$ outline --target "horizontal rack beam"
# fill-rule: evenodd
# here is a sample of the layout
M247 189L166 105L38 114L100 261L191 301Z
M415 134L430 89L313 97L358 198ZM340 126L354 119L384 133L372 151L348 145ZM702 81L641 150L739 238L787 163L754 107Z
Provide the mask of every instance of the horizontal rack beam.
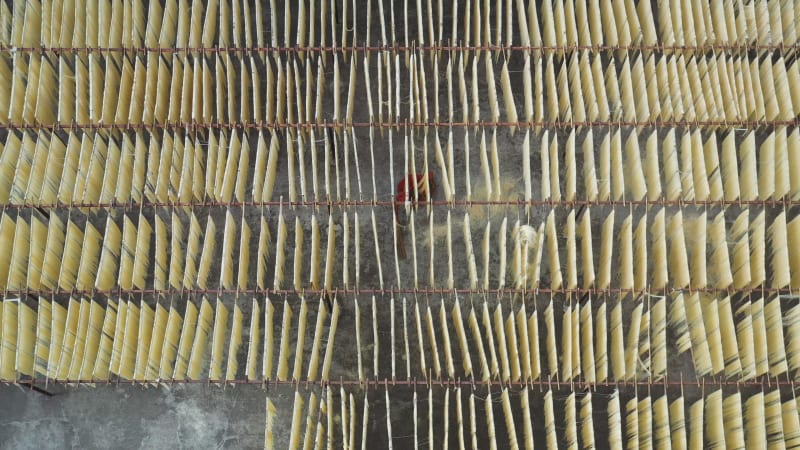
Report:
M661 199L652 201L648 200L623 200L601 201L578 200L566 201L538 200L457 200L453 201L435 200L429 202L422 200L413 203L419 207L465 207L500 206L565 208L600 207L647 207L651 206L704 207L726 207L730 206L751 207L792 207L800 205L800 199L752 200L671 200ZM15 209L29 209L36 208L48 210L59 209L79 209L108 208L128 210L137 210L143 208L185 208L260 207L315 208L336 207L340 208L373 207L393 207L396 203L391 200L372 201L368 200L308 200L304 201L278 201L258 202L254 201L234 202L210 201L188 202L103 203L39 204L30 203L14 204L0 204L0 210Z
M526 121L506 122L501 121L453 122L444 121L390 122L321 122L279 123L273 122L199 123L195 122L173 123L103 124L77 123L65 124L57 123L48 125L40 124L24 124L12 123L0 124L0 130L145 130L163 130L184 129L190 130L221 129L229 130L240 129L301 129L375 128L402 129L431 127L435 128L464 127L478 127L489 128L493 127L522 128L529 127L544 128L620 127L691 128L729 127L746 129L763 127L794 126L800 125L800 120L796 118L792 120L759 121L755 120L723 121L706 120L702 121L631 121L614 120L599 121Z
M424 380L420 379L400 380L380 379L348 380L266 380L262 379L248 380L244 379L234 380L195 379L150 381L125 379L103 380L56 380L43 378L12 380L0 380L0 382L25 386L52 384L101 384L114 385L159 384L167 385L180 384L216 384L239 385L260 385L266 388L291 386L296 388L318 386L348 386L372 389L403 387L470 387L474 388L493 387L556 389L565 388L591 389L615 387L637 388L668 387L734 387L795 387L796 380L790 379L782 379L763 377L751 380L733 380L720 378L688 379L673 379L665 378L658 380L613 381L601 382L542 380L508 382L497 380L480 381L468 380Z
M792 295L798 294L798 290L789 288L759 287L742 289L705 287L706 288L684 288L669 287L661 289L633 289L611 288L602 289L596 288L556 288L523 289L515 288L490 289L402 288L380 288L348 289L340 288L331 290L317 289L296 290L292 289L121 289L81 291L77 290L34 290L30 289L22 290L7 289L4 293L5 298L25 295L46 297L60 295L86 296L91 297L95 295L110 296L161 295L205 295L221 294L296 296L397 295L456 295L495 296L501 298L506 295L535 295L562 294L589 295L617 295L634 294L663 295L682 292L688 293L731 294L777 295L781 294Z
M194 52L201 53L244 52L262 52L277 53L310 52L407 51L438 52L443 51L515 51L538 52L583 51L660 51L664 52L709 51L776 51L790 51L800 47L800 44L788 45L782 44L760 44L756 43L738 44L712 43L711 44L693 45L634 44L630 45L534 45L530 46L516 45L407 45L397 44L375 45L335 46L270 46L260 47L256 46L246 47L22 47L0 46L0 51L9 52L121 52L144 53L171 53Z

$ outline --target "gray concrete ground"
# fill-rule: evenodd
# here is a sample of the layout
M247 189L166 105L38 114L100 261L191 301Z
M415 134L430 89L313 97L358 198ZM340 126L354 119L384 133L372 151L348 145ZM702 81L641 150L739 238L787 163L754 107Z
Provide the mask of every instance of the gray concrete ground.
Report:
M250 386L223 389L204 385L183 385L170 388L144 388L137 386L107 386L70 388L52 387L53 397L11 386L0 387L3 408L0 414L0 449L59 449L68 448L83 449L100 448L153 449L158 448L195 449L263 448L264 442L265 402L266 392L259 388Z
M172 387L110 386L88 387L53 387L53 398L12 386L0 386L0 449L81 448L153 449L158 448L262 448L264 444L265 400L268 395L276 405L279 415L275 431L277 448L284 448L288 439L294 391L290 386L268 391L260 386L222 387L202 385L177 385ZM453 225L453 248L459 262L465 250L461 228L465 211L470 213L473 245L478 246L487 222L492 223L491 288L498 284L494 268L499 259L495 238L503 217L509 218L509 231L518 218L537 227L549 212L549 207L534 208L529 219L522 208L455 207L451 210ZM368 378L390 378L391 347L402 353L402 336L398 330L398 342L390 343L388 298L380 298L380 373L372 373L372 324L370 314L370 297L360 295L362 346ZM505 128L497 132L503 188L501 199L515 200L523 196L520 148L523 132L512 135ZM331 373L333 379L357 379L352 298L340 298L342 309L336 343L337 352ZM474 199L486 199L478 153L479 133L470 132L471 157L468 166L464 154L464 128L453 129L457 198L464 199L466 169L470 169ZM388 174L393 164L396 181L404 174L403 135L394 133L394 158L389 159L388 136L375 133L376 190L379 200L389 200L393 187ZM411 388L390 388L394 448L411 448L413 401ZM369 208L359 208L362 243L360 286L378 289L378 268L374 256ZM376 208L384 283L386 288L397 287L392 251L390 208ZM366 391L371 410L368 430L369 448L386 448L386 408L383 389ZM362 128L356 131L358 160L365 201L373 198L369 132ZM446 207L434 211L437 287L442 289L447 271L444 228ZM429 266L427 240L428 221L421 214L417 221L420 286L426 286ZM311 209L286 210L290 248L293 241L294 215L300 217L306 238L304 261L310 258ZM669 358L670 379L694 378L690 354ZM533 199L540 198L539 137L532 136ZM521 59L512 54L510 65L518 109L522 106ZM225 208L198 211L202 225L210 214L217 225L217 252L221 247ZM289 195L285 153L281 153L274 199ZM605 429L605 403L610 390L594 392L596 429ZM310 299L305 345L307 368L318 299ZM660 207L647 209L616 208L616 229L628 214L634 214L634 224L644 213L652 217ZM598 233L611 207L592 208L592 233ZM454 277L456 288L469 286L466 264L455 264ZM535 426L543 427L541 391L536 391L532 399ZM256 243L261 210L248 208L243 218L251 225ZM414 272L408 259L399 268L403 288L411 287ZM563 399L572 391L567 385L555 392L557 420L563 420ZM332 116L332 70L329 64L327 78L326 116ZM419 390L418 417L427 418L427 389ZM256 133L249 132L251 151L248 185L252 183ZM536 305L542 311L550 298L527 299L525 305L530 314ZM144 214L151 222L155 213L167 219L170 208L145 208ZM419 298L437 310L441 300L450 308L454 298ZM494 409L498 436L505 431L500 403ZM357 388L347 390L355 396L360 417L365 392ZM327 210L317 211L323 238L327 235ZM275 237L277 208L264 212ZM434 393L434 408L440 412L444 405L442 388ZM103 225L105 211L79 218ZM369 121L365 107L355 109L355 122ZM417 164L421 164L422 131L416 131ZM622 405L637 394L630 386L622 389ZM450 430L455 427L455 399L450 397ZM557 223L563 224L569 207L563 206L557 210ZM608 129L595 129L594 142L597 148ZM446 117L447 98L444 86L440 89L440 104ZM333 210L334 220L340 237L342 210ZM355 173L350 173L352 198L358 198ZM642 146L653 129L646 127L638 133ZM561 145L568 139L564 130L550 130L551 138L556 131ZM480 97L486 99L487 89L481 67ZM700 390L685 390L687 402L700 396ZM429 165L436 170L432 141L429 141ZM441 423L435 424L437 446L443 440ZM480 307L484 298L460 299L465 308L470 300ZM740 209L732 206L726 215L731 223ZM255 279L255 251L251 251L251 280ZM411 372L419 377L419 361L415 354ZM242 304L247 325L251 299ZM230 308L237 299L225 295L221 300ZM283 298L273 298L279 319ZM578 150L585 137L586 130L577 131ZM321 141L314 148L322 162L324 151ZM358 100L363 101L363 80L357 84ZM427 432L427 419L420 419L420 435ZM398 322L403 311L398 297L395 312ZM398 358L399 373L405 378L405 362ZM544 265L542 285L549 285L549 274ZM334 409L339 420L339 394L336 390ZM291 284L291 269L287 266L285 286ZM631 301L624 310L624 322L630 317ZM477 388L475 396L485 398L486 388ZM680 387L669 393L671 401L680 395ZM375 12L372 39L376 40L377 16ZM488 118L488 106L482 105L481 118ZM556 321L559 325L563 308L556 308ZM377 51L372 54L371 69L375 71ZM448 437L451 447L456 444L455 431ZM483 403L479 402L477 416L484 417ZM581 173L582 156L579 149L577 173ZM579 178L578 197L583 198L583 185ZM403 66L402 83L407 86L407 72ZM365 11L359 11L360 24L365 23ZM440 138L447 140L446 129L439 129ZM432 71L430 60L425 56L426 71ZM557 294L553 301L562 303L566 297ZM310 162L307 157L305 170L310 178ZM218 266L212 268L212 280L219 273ZM233 208L235 217L241 217L241 208ZM485 445L487 437L481 433L478 441ZM156 299L145 295L144 299L154 305ZM478 271L482 274L482 262L478 255ZM184 297L159 301L186 301ZM341 277L337 273L335 284L341 286ZM296 339L296 318L291 335ZM566 261L562 244L560 261ZM412 329L410 338L415 344L416 334ZM709 218L719 209L709 208ZM623 129L623 140L632 130ZM292 298L292 306L300 304L297 298ZM245 357L240 353L240 371ZM360 443L361 430L359 422L357 436ZM469 388L462 393L465 403ZM189 221L184 215L184 231ZM398 11L403 2L395 1ZM429 129L429 140L436 130ZM617 302L609 299L609 308ZM670 343L670 355L676 353ZM489 298L490 306L498 300ZM341 251L336 256L341 264ZM273 267L274 251L269 267ZM271 272L267 284L272 285Z

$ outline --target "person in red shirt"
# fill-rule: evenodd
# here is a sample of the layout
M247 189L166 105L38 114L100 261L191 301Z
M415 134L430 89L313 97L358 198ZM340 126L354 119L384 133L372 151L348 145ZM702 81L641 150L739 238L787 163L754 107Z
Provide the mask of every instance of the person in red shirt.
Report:
M395 223L397 238L397 247L398 255L401 259L405 259L406 255L404 241L404 230L408 225L409 217L404 206L407 199L406 194L414 208L418 202L427 200L428 195L432 198L436 190L435 176L433 172L429 172L426 174L409 174L397 184L396 195L394 201Z

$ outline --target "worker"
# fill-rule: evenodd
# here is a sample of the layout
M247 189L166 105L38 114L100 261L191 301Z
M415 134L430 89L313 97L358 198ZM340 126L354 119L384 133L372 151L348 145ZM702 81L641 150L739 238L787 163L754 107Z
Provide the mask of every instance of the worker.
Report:
M408 214L404 205L407 199L406 194L414 208L420 200L424 201L428 198L432 198L436 188L434 172L429 172L426 174L409 174L397 184L397 189L394 201L395 224L397 239L397 252L400 259L405 259L406 255L404 241L404 230L408 226L409 218Z

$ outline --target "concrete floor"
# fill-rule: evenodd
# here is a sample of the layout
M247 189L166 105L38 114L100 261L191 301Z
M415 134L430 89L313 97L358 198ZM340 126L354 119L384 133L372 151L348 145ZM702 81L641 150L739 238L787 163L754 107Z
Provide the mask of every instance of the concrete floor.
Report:
M52 387L52 398L14 386L0 386L0 449L87 448L264 448L265 399L269 396L279 409L275 432L277 448L286 448L295 388L286 386L269 391L259 386L176 385L172 387L108 386L90 387ZM473 245L479 245L486 223L491 223L493 234L490 286L495 288L498 282L494 268L499 259L495 235L504 216L509 219L509 229L518 218L537 226L549 213L549 207L534 208L528 219L521 208L456 207L450 210L453 224L453 248L458 262L465 249L461 230L465 211L470 214ZM367 377L383 379L391 376L391 348L402 351L402 336L398 330L398 342L390 343L388 297L379 299L380 373L373 373L370 297L360 295L362 341ZM353 298L339 298L342 310L331 379L357 379ZM520 162L523 133L498 130L498 147L501 153L500 172L503 176L502 199L515 200L524 196ZM389 158L388 135L375 134L375 184L378 200L389 200L394 187L388 176L393 165L395 181L404 174L403 135L395 133L393 159ZM465 170L471 171L473 199L485 199L478 149L480 134L469 132L471 156L468 164L464 154L464 129L453 129L457 198L465 199ZM400 263L400 284L395 275L390 208L376 208L384 287L411 287L414 272L408 259ZM411 388L390 388L393 445L395 449L412 447L414 405ZM383 389L366 391L355 388L347 390L355 396L359 418L365 394L370 401L369 448L387 447L385 399ZM362 242L360 286L378 289L378 269L372 246L370 208L359 208ZM369 131L361 128L356 131L359 171L364 187L363 200L371 200L373 189ZM443 288L447 270L444 228L446 208L435 209L436 287ZM306 238L304 261L310 259L311 210L300 210L286 210L290 248L293 241L294 215L300 217ZM670 378L693 377L691 357L687 354L669 359ZM426 236L417 244L420 286L428 286L428 248ZM532 135L533 198L540 198L539 137ZM202 222L210 214L217 224L217 243L221 243L225 208L200 209L197 213ZM595 422L598 429L604 428L608 389L595 394ZM417 391L420 435L427 433L427 388ZM509 62L513 84L520 87L516 94L518 110L521 106L521 59L513 56ZM305 350L308 365L317 302L310 298ZM469 286L466 264L455 264L453 277L456 287ZM599 207L592 209L593 231L597 234L611 207ZM541 414L542 392L535 392L532 399L536 430L544 426ZM288 197L288 175L281 170L273 198ZM257 226L262 212L252 207L243 213L257 240ZM329 63L326 90L326 116L332 117L332 70ZM438 421L443 420L443 389L435 389L433 402ZM455 402L452 390L449 408L451 447L455 446ZM494 411L498 436L505 432L501 407L496 403ZM549 299L527 299L526 310L543 309ZM455 298L418 299L437 309L441 300L450 308ZM154 213L168 218L169 208L145 209L144 215L152 221ZM421 165L422 131L415 132L417 167ZM327 210L317 211L323 238L327 235ZM265 212L274 236L277 220L277 209ZM427 234L427 219L421 213L417 220L418 234ZM355 108L355 122L369 121L366 108ZM616 229L631 210L622 206L617 209ZM555 394L558 407L572 390L566 386ZM622 405L637 394L633 388L623 388ZM447 98L443 88L439 90L442 115L446 117ZM702 394L699 390L686 389L687 405ZM342 210L333 210L334 221L340 237ZM105 220L105 211L85 219L101 225ZM562 146L568 136L564 130L551 130L551 139L555 132ZM350 173L352 198L358 197L355 173ZM559 207L556 220L562 225L569 208ZM487 87L481 69L480 98L487 98ZM405 363L398 355L398 378L405 378ZM642 147L653 128L646 128L638 133ZM609 130L594 130L595 147ZM411 374L420 377L419 361L415 354ZM435 444L442 444L441 423L436 424ZM429 141L429 164L435 170L433 143ZM401 298L396 298L395 319L401 320ZM340 422L338 388L333 409ZM279 319L284 301L273 299ZM325 151L318 141L315 149L321 162ZM242 304L247 324L250 308L248 299ZM543 267L542 285L549 284L546 263ZM236 299L225 295L221 299L229 308ZM377 41L377 16L375 12L372 40ZM587 130L577 132L577 144L581 145ZM486 435L477 436L482 449L488 444ZM476 398L485 399L485 388L476 389ZM359 80L357 91L363 101L363 80ZM485 417L482 402L478 402L478 417ZM285 285L291 284L291 268L287 268ZM481 118L488 118L488 106L482 105ZM359 11L359 24L365 23L365 11ZM371 70L375 71L377 52L372 55ZM447 140L447 130L439 129L440 139ZM578 181L578 198L583 197L583 185ZM251 279L255 279L255 263L250 263ZM285 154L281 153L279 168L286 165ZM249 133L254 155L255 132ZM635 222L645 212L633 211ZM624 319L628 319L632 306L626 306ZM305 171L310 178L310 162L307 158ZM557 407L556 416L560 421L564 411ZM235 217L240 217L241 208L232 208ZM335 285L342 286L341 277L336 273ZM733 206L728 220L740 211ZM556 319L560 326L561 308L557 308ZM432 71L428 57L424 60L428 72ZM650 218L658 211L656 206L648 211ZM290 336L296 338L296 319ZM251 156L250 184L255 157ZM478 272L482 274L482 263L478 255ZM400 81L407 86L405 69ZM399 12L403 4L396 0L395 7ZM623 129L623 140L632 130ZM478 307L485 299L474 298ZM157 299L144 296L152 305ZM679 395L676 387L669 399ZM356 441L361 439L360 421ZM497 299L486 299L492 307ZM462 392L465 403L469 389ZM578 174L582 170L579 153ZM274 252L268 268L273 268ZM411 257L409 239L406 249ZM564 301L563 294L554 301Z
M264 448L265 401L266 392L259 388L250 386L224 389L202 385L181 385L170 388L115 387L107 386L71 388L53 387L54 396L50 397L11 386L0 387L0 397L4 406L0 415L0 449L122 448L131 449L180 448L212 449L233 448Z

